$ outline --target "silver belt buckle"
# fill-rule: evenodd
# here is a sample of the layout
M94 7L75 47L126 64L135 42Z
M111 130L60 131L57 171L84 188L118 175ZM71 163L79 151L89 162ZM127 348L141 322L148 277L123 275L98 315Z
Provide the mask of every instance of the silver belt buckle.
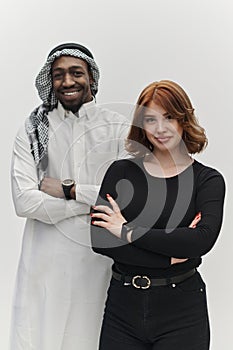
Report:
M132 284L135 288L140 289L147 289L149 288L151 284L151 280L146 276L143 276L137 275L133 277L132 280ZM147 284L144 286L137 285L137 282L136 284L137 279L145 279Z

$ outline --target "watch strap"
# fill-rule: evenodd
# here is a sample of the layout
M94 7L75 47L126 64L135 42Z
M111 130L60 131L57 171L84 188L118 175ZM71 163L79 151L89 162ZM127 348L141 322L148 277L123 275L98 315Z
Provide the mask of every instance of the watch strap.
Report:
M134 229L133 228L133 227L128 226L127 223L125 223L122 225L121 236L121 240L125 241L125 242L129 243L128 239L127 238L127 234Z
M62 184L63 191L66 199L68 200L72 199L71 194L70 195L71 190L74 185L74 183L70 185L66 185Z

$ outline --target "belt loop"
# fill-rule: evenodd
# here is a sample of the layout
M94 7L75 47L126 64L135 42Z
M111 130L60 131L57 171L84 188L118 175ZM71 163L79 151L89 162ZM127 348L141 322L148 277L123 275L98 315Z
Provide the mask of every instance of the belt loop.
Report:
M121 276L121 282L124 283L125 281L125 273L122 273Z

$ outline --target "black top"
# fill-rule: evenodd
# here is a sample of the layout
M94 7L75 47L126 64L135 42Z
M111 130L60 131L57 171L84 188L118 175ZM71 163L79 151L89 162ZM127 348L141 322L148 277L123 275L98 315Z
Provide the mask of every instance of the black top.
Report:
M182 172L175 176L167 178L154 177L145 170L142 157L116 161L110 166L104 178L96 204L110 205L106 198L108 193L115 199L128 223L128 225L134 227L132 238L132 243L123 242L105 229L92 225L91 232L93 250L97 253L113 258L117 269L128 274L146 274L150 276L166 277L185 272L191 268L199 266L201 262L201 256L207 253L213 246L219 234L222 222L225 185L222 175L216 170L195 161ZM194 229L188 227L198 212L201 212L201 220ZM170 257L183 258L189 258L186 262L172 265L170 263Z

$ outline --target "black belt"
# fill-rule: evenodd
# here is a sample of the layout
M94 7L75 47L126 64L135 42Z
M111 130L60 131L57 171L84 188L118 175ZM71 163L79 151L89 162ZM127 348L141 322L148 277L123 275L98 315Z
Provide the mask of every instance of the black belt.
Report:
M123 274L118 273L114 271L112 273L113 278L119 281L123 282L124 285L131 285L139 289L148 289L149 287L156 286L167 286L167 285L179 283L185 280L195 274L196 270L195 268L187 272L182 274L167 278L148 278L150 277L144 275L126 276Z

